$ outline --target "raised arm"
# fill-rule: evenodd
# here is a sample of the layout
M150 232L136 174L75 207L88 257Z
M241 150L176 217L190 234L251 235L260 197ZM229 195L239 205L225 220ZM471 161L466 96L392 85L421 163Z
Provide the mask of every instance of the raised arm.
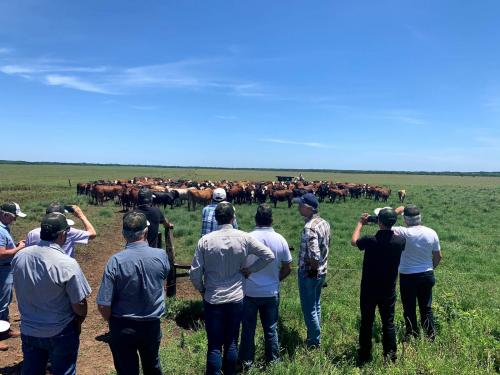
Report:
M97 234L94 227L87 218L79 206L75 205L73 205L74 213L75 216L79 218L82 222L85 228L85 229L89 234L89 240L95 239Z
M361 230L364 224L366 224L369 214L367 213L363 213L360 218L358 222L352 235L351 241L351 245L355 247L357 247L357 242L360 236Z

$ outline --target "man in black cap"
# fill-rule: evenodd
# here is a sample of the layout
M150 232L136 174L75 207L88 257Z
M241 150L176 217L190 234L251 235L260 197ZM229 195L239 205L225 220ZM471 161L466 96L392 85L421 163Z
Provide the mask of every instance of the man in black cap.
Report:
M439 239L436 232L430 228L422 225L420 209L416 205L399 206L396 210L398 214L403 213L406 227L393 227L394 233L406 239L406 246L401 258L399 269L400 277L400 290L406 327L406 338L418 335L419 329L416 314L416 302L418 301L421 323L426 335L432 340L435 336L435 327L432 309L432 289L435 284L434 270L438 265L442 258Z
M41 223L41 241L36 245L28 247L17 253L12 262L14 285L21 318L21 334L24 359L22 374L44 374L49 359L53 374L75 374L81 327L87 313L87 298L92 291L76 260L66 255L61 247L65 242L70 227L65 216L60 213L52 213L44 216Z
M144 214L137 212L131 212L123 217L123 235L127 243L124 249L111 257L106 266L97 298L98 309L105 320L109 322L110 336L110 347L112 352L115 368L118 374L139 374L139 353L144 374L162 374L158 352L161 338L160 318L165 314L165 295L164 286L170 267L166 252L159 249L150 247L146 241L148 229L148 222Z
M153 197L153 193L147 189L141 189L138 194L138 207L133 211L143 213L146 217L150 224L148 230L148 234L147 239L149 246L153 247L157 247L158 241L158 236L159 224L161 224L168 230L172 229L175 226L167 221L161 210L157 207L151 207ZM167 244L170 238L166 238Z
M25 247L25 242L21 240L17 246L10 232L10 224L16 221L16 217L25 217L26 215L21 210L18 204L14 202L8 202L0 205L0 320L9 321L9 308L12 298L12 289L13 283L11 265L12 259L16 253ZM8 335L10 337L18 337L20 332L10 329ZM8 345L0 342L0 351L8 350Z
M378 223L379 229L375 236L368 235L359 238L362 227L368 222L369 214L363 213L352 235L351 245L355 246L364 251L363 269L361 282L360 301L361 319L359 337L359 359L360 365L371 360L372 338L372 331L375 315L375 310L378 305L382 322L383 342L383 352L385 358L395 361L397 348L394 321L394 311L396 300L396 282L401 254L404 249L405 243L404 238L396 236L391 229L397 220L397 213L391 208L383 208L378 214Z

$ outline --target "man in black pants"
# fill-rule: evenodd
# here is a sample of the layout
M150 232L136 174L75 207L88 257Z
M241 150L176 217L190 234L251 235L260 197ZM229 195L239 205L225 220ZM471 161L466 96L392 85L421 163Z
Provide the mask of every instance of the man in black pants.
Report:
M369 214L363 213L353 233L351 244L365 251L363 265L360 299L361 320L359 338L359 363L363 364L371 360L372 338L372 330L375 317L375 310L378 305L382 322L383 340L383 352L385 358L395 361L397 348L394 321L394 311L396 299L396 282L401 254L405 245L405 239L394 235L391 228L397 221L397 213L392 209L387 208L381 210L378 215L378 225L380 229L375 236L365 236L359 238L362 227L368 222Z
M150 190L146 189L141 189L138 194L138 205L134 212L139 212L144 214L149 222L148 234L147 239L149 246L154 247L154 248L158 247L158 234L159 224L161 224L167 229L171 229L174 227L165 217L162 211L157 207L151 206L153 198L153 194ZM166 238L167 243L169 238Z
M160 249L149 247L146 241L148 229L148 221L143 213L132 212L124 216L123 223L123 235L127 242L125 249L114 254L109 260L106 266L97 298L98 309L105 320L109 322L110 334L110 345L116 370L119 375L139 375L139 365L138 352L141 358L142 369L145 375L158 375L162 374L158 352L161 338L160 318L165 314L164 289L164 283L167 278L170 267L166 252Z

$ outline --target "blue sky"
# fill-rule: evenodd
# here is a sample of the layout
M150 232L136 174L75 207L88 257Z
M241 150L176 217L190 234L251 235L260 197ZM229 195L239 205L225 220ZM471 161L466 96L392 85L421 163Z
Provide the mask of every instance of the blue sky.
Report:
M361 1L357 2L259 1L134 1L0 0L0 125L3 138L0 159L14 160L246 167L456 171L500 171L500 7L499 1Z

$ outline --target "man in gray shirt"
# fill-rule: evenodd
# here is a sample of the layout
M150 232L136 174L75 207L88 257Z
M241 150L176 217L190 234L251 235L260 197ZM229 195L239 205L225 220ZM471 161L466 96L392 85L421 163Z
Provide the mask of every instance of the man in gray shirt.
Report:
M36 245L28 247L16 254L12 262L14 285L21 318L21 328L22 348L24 356L22 374L44 374L49 358L51 363L52 374L75 374L81 327L87 313L87 304L86 299L90 293L91 289L76 260L65 254L61 246L65 243L67 234L70 228L64 215L60 213L52 213L44 216L41 223L41 241Z
M234 208L229 202L221 202L216 206L215 215L216 219L219 224L219 229L204 236L199 240L190 271L190 278L194 286L203 295L205 312L205 326L207 334L208 345L206 374L221 374L221 368L225 375L235 374L238 353L237 345L243 308L243 279L252 273L260 271L276 257L270 249L248 234L233 228L231 224L234 218ZM258 259L248 268L244 268L246 257L250 254L256 255ZM224 356L223 361L221 353L224 346Z
M110 258L106 266L97 298L98 309L105 320L109 322L110 334L110 345L116 370L119 375L126 374L139 374L139 353L144 374L162 374L158 352L161 338L160 319L165 312L165 306L164 299L165 295L164 286L170 267L165 250L149 247L147 240L148 227L149 223L143 213L131 212L123 217L123 235L127 242L125 249L117 253Z

